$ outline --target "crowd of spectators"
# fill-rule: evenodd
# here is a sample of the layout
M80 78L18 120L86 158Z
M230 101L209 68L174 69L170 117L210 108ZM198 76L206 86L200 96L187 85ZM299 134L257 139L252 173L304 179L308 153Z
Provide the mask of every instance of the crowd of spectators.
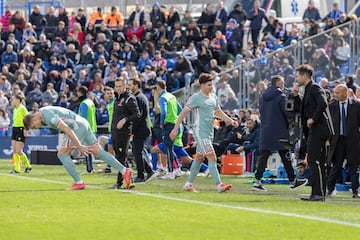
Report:
M105 86L114 87L114 80L120 76L126 79L137 77L142 81L142 90L151 102L151 89L158 79L166 80L168 91L174 91L182 87L189 87L201 72L209 72L215 76L215 88L222 107L230 112L237 112L248 103L255 103L272 76L279 74L285 77L287 87L292 88L296 61L292 49L287 47L303 40L305 48L303 59L315 67L315 79L319 81L325 77L329 82L348 74L352 45L357 41L349 41L354 37L345 23L357 19L355 15L347 16L334 2L334 8L323 19L311 0L305 13L302 26L293 23L288 31L285 24L272 16L265 16L267 24L262 30L262 36L259 42L250 41L243 45L247 21L256 21L243 10L240 3L230 10L225 9L223 1L218 1L217 5L207 4L199 19L195 20L187 10L182 18L176 8L171 7L167 10L165 6L154 3L148 16L139 3L126 20L118 7L111 7L110 13L106 13L100 8L88 16L81 7L75 12L69 13L65 7L55 8L51 6L47 9L47 13L42 13L39 6L35 5L27 21L19 11L14 11L7 6L0 22L0 52L1 56L0 97L1 108L11 115L9 99L11 95L19 91L24 92L27 107L31 110L33 106L59 105L77 111L79 101L75 91L81 86L87 86L99 110L99 125L105 122L100 118L106 103L103 91ZM320 36L307 41L307 38L323 32L328 31ZM248 99L243 92L248 90L250 94ZM320 27L320 21L325 23L325 27ZM243 88L245 79L249 84ZM354 84L358 81L355 77Z

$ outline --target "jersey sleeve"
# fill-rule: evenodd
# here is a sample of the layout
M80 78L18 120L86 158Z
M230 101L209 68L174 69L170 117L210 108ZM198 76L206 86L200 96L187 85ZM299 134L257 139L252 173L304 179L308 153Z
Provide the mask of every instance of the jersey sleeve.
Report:
M187 110L192 110L194 108L198 107L197 95L192 95L194 96L191 96L185 105L185 108L189 109Z

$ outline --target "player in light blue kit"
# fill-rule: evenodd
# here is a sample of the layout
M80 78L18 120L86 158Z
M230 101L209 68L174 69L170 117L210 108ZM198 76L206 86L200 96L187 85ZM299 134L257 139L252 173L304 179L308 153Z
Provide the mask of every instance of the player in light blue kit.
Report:
M132 172L130 168L126 168L120 163L110 154L102 149L99 144L96 137L92 132L89 124L86 119L81 117L72 111L65 108L54 106L48 106L40 109L40 111L36 113L26 115L24 119L24 125L25 129L34 129L39 128L43 125L46 125L53 129L57 129L65 133L65 136L60 144L60 148L58 152L58 157L67 171L72 177L74 179L74 183L71 188L73 190L85 189L85 183L80 178L77 172L74 164L70 156L71 152L75 149L81 154L86 155L90 153L98 158L103 160L110 165L115 168L123 174L123 178L126 184L127 190L130 186Z
M202 163L206 157L208 160L208 165L209 171L217 186L217 192L224 192L233 188L231 184L222 183L216 165L216 155L212 145L214 132L214 118L215 116L223 120L228 125L232 125L237 127L238 123L226 115L221 109L215 94L212 92L213 86L213 76L203 72L199 77L200 88L200 92L191 96L186 105L178 117L175 125L170 134L170 139L175 139L178 134L178 129L184 118L190 111L193 111L195 115L194 132L194 136L196 144L196 160L192 163L189 177L183 188L184 190L189 191L196 192L193 182L200 169Z

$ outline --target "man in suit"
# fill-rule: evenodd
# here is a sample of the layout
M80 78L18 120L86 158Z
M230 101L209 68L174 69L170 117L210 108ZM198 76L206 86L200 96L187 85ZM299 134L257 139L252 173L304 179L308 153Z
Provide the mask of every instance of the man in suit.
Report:
M312 191L310 197L304 197L300 200L309 201L324 201L325 197L326 179L325 175L326 155L326 148L325 144L330 135L333 134L333 128L330 115L328 108L328 104L324 90L312 80L313 71L314 71L313 67L307 64L299 66L296 70L296 81L299 86L305 86L305 91L301 106L301 115L303 132L306 142L306 147L307 159L311 172Z
M328 191L327 196L335 196L336 192L335 187L336 181L340 174L345 158L347 161L347 167L349 170L350 179L352 184L352 188L353 198L359 198L360 196L358 191L359 183L359 174L358 169L360 162L359 155L360 157L360 134L359 130L360 122L360 102L355 99L347 97L348 88L344 83L336 86L333 92L336 100L332 102L329 106L332 120L334 125L335 135L331 136L330 141L330 147L328 159L332 166L330 170L327 182Z

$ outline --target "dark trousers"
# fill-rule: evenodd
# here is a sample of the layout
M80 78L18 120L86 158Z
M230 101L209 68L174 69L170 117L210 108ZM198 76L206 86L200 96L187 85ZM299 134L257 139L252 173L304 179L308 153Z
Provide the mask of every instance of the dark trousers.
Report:
M325 196L326 182L326 177L325 173L326 167L326 150L325 146L326 138L321 138L315 137L310 133L307 142L307 155L308 153L307 159L311 174L312 191L311 195Z
M268 159L271 154L271 150L261 150L259 156L257 160L257 166L255 174L255 178L259 181L262 177L264 172L267 165ZM288 150L278 150L278 152L281 158L283 164L288 176L289 181L291 182L295 180L295 176L291 161L290 154Z
M260 29L252 29L251 31L252 37L252 41L254 45L254 47L256 46L257 48L258 44L258 40L260 31Z
M133 145L132 151L135 158L137 170L137 176L140 178L144 178L144 171L148 172L146 173L150 173L153 171L152 170L148 163L144 161L142 154L144 147L144 143L147 137L148 136L144 136L134 135L132 142L132 147Z
M122 131L114 130L116 131L112 131L112 141L116 159L122 164L127 167L128 165L125 160L126 160L127 155L129 146L130 132L128 131ZM117 182L120 186L122 182L122 175L119 171L118 176Z
M170 138L170 136L169 135L175 125L176 124L167 123L163 126L162 133L163 141L167 151L167 156L168 170L169 172L173 172L174 168L174 161L176 161L176 156L173 149L174 143Z
M328 191L331 192L335 189L336 182L341 173L344 160L345 158L346 160L346 137L344 136L339 136L339 139L335 148L334 155L333 159L331 159L332 166L330 169L327 182ZM347 167L349 170L349 174L352 185L352 191L354 194L358 192L359 182L359 177L358 166L355 165L348 162Z

